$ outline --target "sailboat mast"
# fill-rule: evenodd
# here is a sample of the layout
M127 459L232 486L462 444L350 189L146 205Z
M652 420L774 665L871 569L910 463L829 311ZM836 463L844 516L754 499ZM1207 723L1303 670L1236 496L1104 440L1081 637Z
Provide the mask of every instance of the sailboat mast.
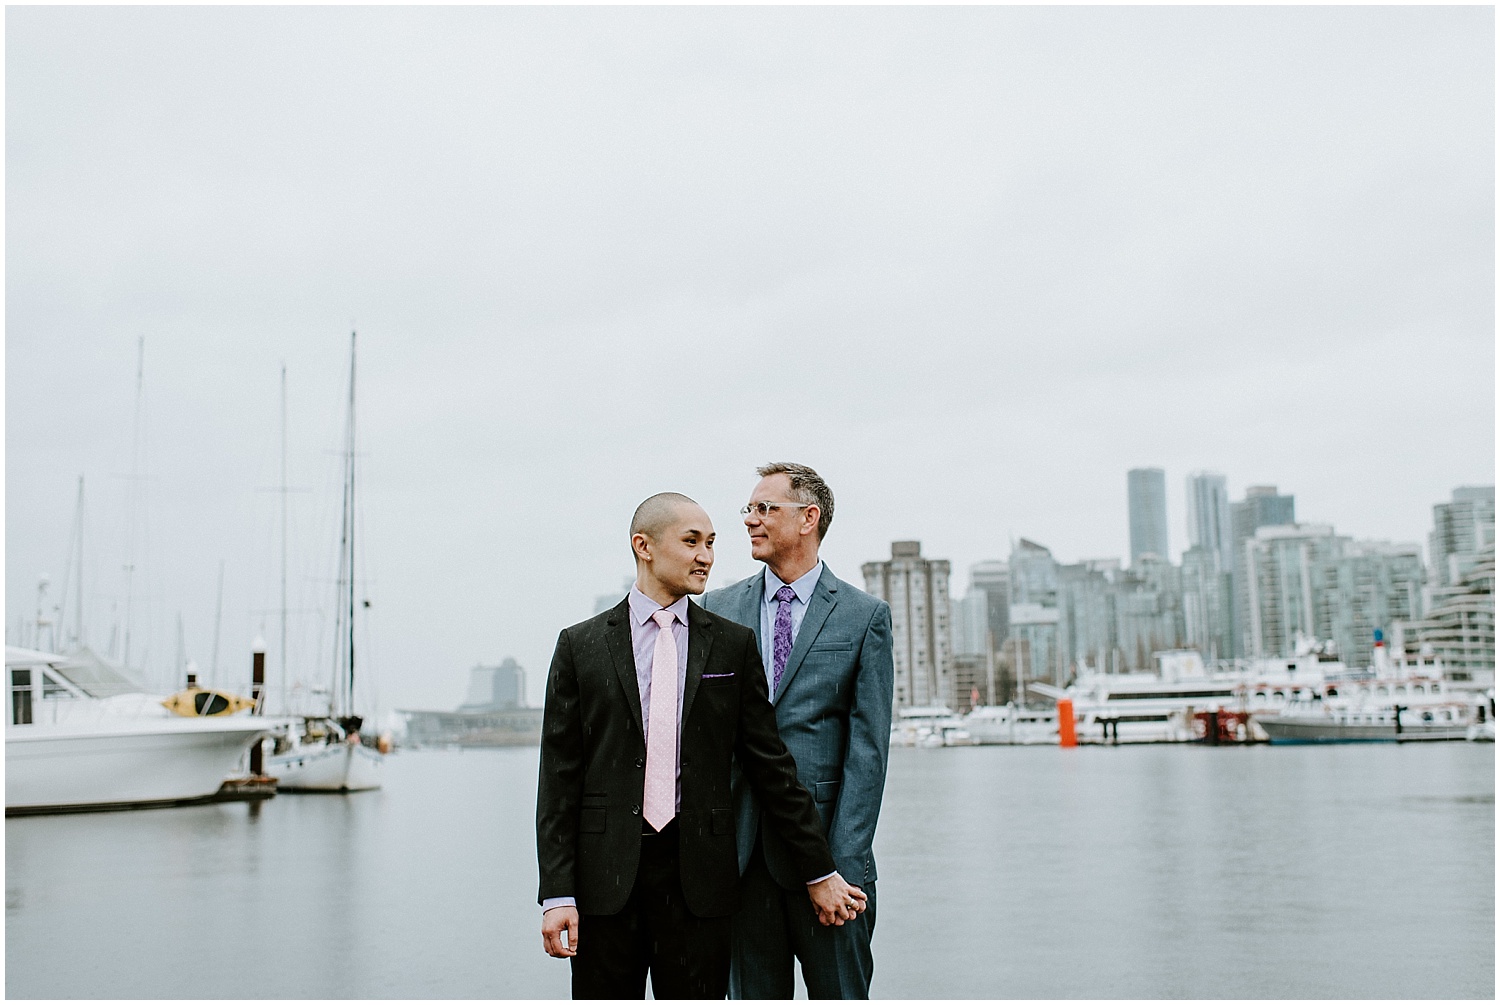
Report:
M355 489L355 423L356 333L351 331L351 353L348 410L348 422L346 434L346 498L345 517L347 552L348 592L348 639L347 714L354 714L355 652Z
M287 529L288 525L287 482L287 412L286 367L283 361L281 369L281 569L280 654L279 666L280 674L280 706L286 708L288 691L287 654Z
M137 389L133 427L131 487L129 497L129 525L127 535L127 555L124 570L126 574L126 596L123 638L123 665L129 668L133 613L133 587L136 551L136 535L138 519L141 454L140 448L144 375L144 336L138 338L138 358Z
M84 564L83 557L84 543L83 538L84 516L84 476L80 474L79 480L77 507L77 524L78 546L77 552L76 615L76 644L82 647L85 643L83 596L83 574Z

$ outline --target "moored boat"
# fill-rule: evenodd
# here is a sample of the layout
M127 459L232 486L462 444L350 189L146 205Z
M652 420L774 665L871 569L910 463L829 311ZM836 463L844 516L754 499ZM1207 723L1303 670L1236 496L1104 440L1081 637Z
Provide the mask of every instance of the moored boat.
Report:
M96 658L75 659L57 654L6 646L6 668L10 710L5 729L6 815L178 805L215 798L226 779L241 768L248 750L276 723L251 715L183 716L170 713L159 696L149 694Z

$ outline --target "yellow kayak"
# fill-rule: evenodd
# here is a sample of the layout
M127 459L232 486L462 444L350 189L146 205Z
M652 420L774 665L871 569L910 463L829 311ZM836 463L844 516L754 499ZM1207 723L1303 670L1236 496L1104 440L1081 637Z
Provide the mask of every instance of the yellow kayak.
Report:
M218 716L229 715L254 706L254 700L220 691L191 687L166 698L160 703L174 714L185 717Z

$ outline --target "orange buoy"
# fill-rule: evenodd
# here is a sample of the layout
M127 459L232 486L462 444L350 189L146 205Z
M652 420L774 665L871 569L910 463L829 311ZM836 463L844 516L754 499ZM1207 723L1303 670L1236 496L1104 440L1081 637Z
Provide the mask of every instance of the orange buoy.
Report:
M1057 704L1057 711L1060 747L1069 748L1077 746L1077 741L1073 707L1071 699L1058 699Z

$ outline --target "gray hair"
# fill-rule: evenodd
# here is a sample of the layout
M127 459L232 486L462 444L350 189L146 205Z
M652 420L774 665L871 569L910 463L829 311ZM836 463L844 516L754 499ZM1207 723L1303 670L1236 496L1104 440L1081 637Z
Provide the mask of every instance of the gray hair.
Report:
M796 502L816 505L819 509L818 533L820 542L823 540L832 521L834 512L834 497L830 488L817 472L809 466L787 462L772 462L755 469L762 478L777 474L785 474L789 479L791 495Z

